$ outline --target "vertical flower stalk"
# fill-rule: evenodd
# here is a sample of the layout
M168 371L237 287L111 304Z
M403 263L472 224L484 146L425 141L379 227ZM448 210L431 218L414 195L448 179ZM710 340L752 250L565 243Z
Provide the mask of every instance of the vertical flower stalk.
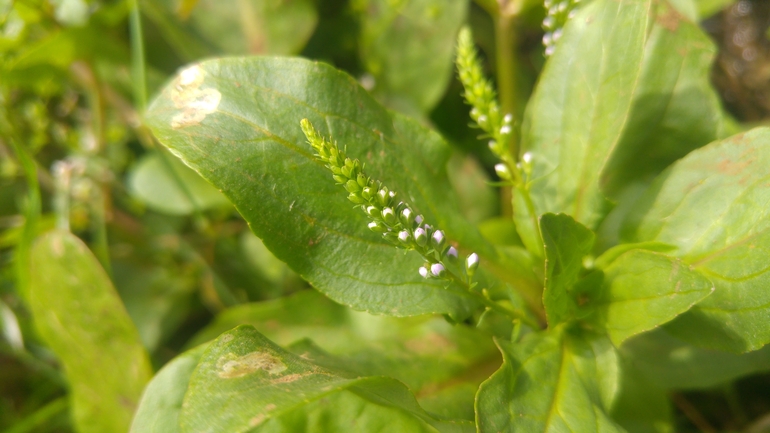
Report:
M532 170L533 155L529 152L522 154L521 161L517 161L515 149L510 148L511 136L513 132L513 117L511 113L501 114L495 91L491 83L484 75L473 41L471 31L466 27L460 30L458 38L456 63L459 77L464 89L463 97L471 107L470 115L476 126L485 132L485 137L489 138L489 146L492 151L501 161L495 165L496 173L503 183L512 186L523 199L530 222L532 232L539 236L539 224L534 206L529 191L529 182ZM542 252L532 248L531 252L537 256L542 256Z

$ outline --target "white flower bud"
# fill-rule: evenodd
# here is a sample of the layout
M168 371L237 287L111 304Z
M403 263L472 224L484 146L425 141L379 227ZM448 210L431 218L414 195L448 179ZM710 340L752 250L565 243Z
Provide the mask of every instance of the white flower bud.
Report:
M410 238L410 234L408 230L404 230L400 232L399 231L398 237L399 241L404 244L408 244Z
M418 271L420 275L424 278L428 278L429 277L429 273L427 268L423 267L420 267Z
M509 113L505 115L503 119L504 123L509 124L511 123L513 119L511 114Z
M415 241L418 245L422 247L426 245L428 240L427 234L423 228L417 228L414 232L414 237Z
M445 253L445 255L451 262L455 262L457 260L458 256L458 251L456 250L454 246L450 246Z
M441 230L437 230L433 233L432 237L432 241L434 246L438 249L442 248L444 244L445 240L444 234Z
M475 272L479 265L479 257L476 253L472 253L467 257L466 262L466 272L470 278Z
M522 161L527 164L531 163L532 161L533 156L531 152L525 152L522 156Z
M511 174L507 165L503 163L499 163L495 165L495 171L500 178L506 180L511 180Z
M500 133L504 135L510 134L511 132L511 127L508 125L503 125L500 129Z

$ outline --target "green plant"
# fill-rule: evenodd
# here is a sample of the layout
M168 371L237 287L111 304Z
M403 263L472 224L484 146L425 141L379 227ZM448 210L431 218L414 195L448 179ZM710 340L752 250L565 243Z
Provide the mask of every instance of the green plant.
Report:
M232 56L186 64L145 107L147 83L163 79L150 49L170 50L182 59L196 60L227 39L212 2L182 2L176 14L154 2L100 3L84 28L77 7L19 3L5 9L44 39L33 49L9 43L2 72L12 84L4 86L3 145L13 149L7 177L22 202L23 221L1 239L14 257L0 311L11 356L55 382L36 411L11 428L28 432L70 407L71 419L59 423L80 432L140 432L385 431L662 432L712 429L708 402L690 403L682 392L703 389L728 401L723 429L759 429L770 404L765 393L750 413L735 385L740 377L770 371L770 234L770 129L747 129L726 115L708 75L716 49L696 21L719 3L689 0L478 1L472 16L494 22L496 85L490 78L465 17L466 2L360 0L333 9L333 2L254 1L262 27L244 23L245 44L262 53L287 54L306 46L305 56L329 59L362 76L359 81L330 64L296 57ZM543 20L545 61L530 94L522 37ZM67 72L43 62L46 51L88 42L92 47L74 57ZM127 20L131 37L118 36L113 50L97 46L93 34ZM325 43L356 33L359 52L328 52ZM143 17L170 47L143 47ZM66 105L68 95L87 95L81 116L50 108ZM316 21L342 24L353 13L360 28L312 29ZM464 161L436 130L473 151ZM472 125L456 134L452 129L468 111ZM473 161L481 160L497 181L473 182L488 177ZM439 102L451 78L453 60L458 81ZM64 373L50 367L53 352ZM49 87L63 75L63 88ZM42 164L55 161L49 176Z

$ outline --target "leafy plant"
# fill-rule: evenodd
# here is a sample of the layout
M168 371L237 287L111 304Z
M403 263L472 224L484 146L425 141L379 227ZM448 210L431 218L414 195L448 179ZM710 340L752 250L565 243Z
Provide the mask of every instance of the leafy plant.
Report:
M0 311L8 353L31 379L52 382L10 428L13 432L66 428L81 432L479 431L660 432L725 429L762 431L770 405L764 386L770 366L770 175L770 129L744 127L725 113L709 75L716 48L697 21L729 3L687 0L479 1L470 8L466 2L356 0L351 2L257 0L240 3L238 13L209 1L157 2L18 2L5 7L6 27L16 22L26 33L4 41L2 151L10 155L4 179L20 200L7 211L24 217L1 238L14 267L7 267ZM180 63L195 60L176 71L145 108L147 82L153 88ZM738 393L738 379L751 373L758 386ZM543 23L543 45L525 42ZM728 401L713 413L704 395ZM162 46L143 45L143 37L162 35ZM130 24L130 37L114 33L115 23ZM527 48L545 63L526 66ZM496 56L479 53L493 37ZM484 33L484 20L492 19L495 34ZM50 52L72 53L50 62ZM198 61L209 54L238 54ZM226 25L242 14L241 26ZM304 57L280 57L301 50Z

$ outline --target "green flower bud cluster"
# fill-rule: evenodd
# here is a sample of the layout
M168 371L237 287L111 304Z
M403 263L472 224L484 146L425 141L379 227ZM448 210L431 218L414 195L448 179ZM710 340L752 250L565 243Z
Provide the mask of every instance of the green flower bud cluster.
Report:
M486 79L474 45L472 34L468 27L463 27L458 35L457 56L456 60L459 78L464 88L463 95L466 101L472 108L470 114L473 121L492 138L489 144L492 151L499 157L508 153L509 137L512 131L512 116L508 114L502 114L497 99L496 92L490 81Z
M348 158L336 143L331 142L322 137L307 119L302 119L301 127L310 144L316 152L316 158L325 163L332 174L332 178L348 192L348 199L359 207L370 219L369 228L397 247L418 252L426 259L425 265L418 270L423 277L451 280L450 268L458 262L458 252L454 246L449 245L444 232L425 223L422 215L418 215L408 204L397 200L397 194L382 183L365 175L361 161ZM478 264L478 255L472 253L466 261L466 275L470 280Z
M545 56L549 57L555 52L555 45L562 36L562 30L567 21L573 17L577 11L576 7L580 0L545 0L544 4L547 14L542 23L545 33L543 37L543 43L545 47Z

